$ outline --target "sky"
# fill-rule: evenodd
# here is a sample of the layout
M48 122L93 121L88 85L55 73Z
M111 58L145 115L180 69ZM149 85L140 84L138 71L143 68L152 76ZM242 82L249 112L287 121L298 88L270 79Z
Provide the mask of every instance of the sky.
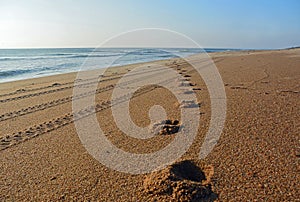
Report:
M24 1L12 0L0 0L0 48L43 48L66 47L95 47L112 36L135 29L148 28L159 28L172 30L188 36L205 48L251 48L262 49L283 48L300 45L300 0L294 0L28 0Z

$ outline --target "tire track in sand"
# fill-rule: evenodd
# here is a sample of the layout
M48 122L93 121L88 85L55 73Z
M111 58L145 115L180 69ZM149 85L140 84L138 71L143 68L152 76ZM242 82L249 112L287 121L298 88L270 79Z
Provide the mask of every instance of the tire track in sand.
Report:
M5 137L0 137L0 150L3 150L15 145L31 139L38 136L58 129L79 120L98 112L102 111L111 107L113 102L116 105L123 102L136 97L140 96L158 88L163 88L160 86L156 85L154 86L148 86L142 89L137 90L134 95L128 94L118 98L112 101L102 101L99 105L99 103L94 106L90 106L73 113L74 114L68 113L62 116L40 124L37 124L33 126L15 133L10 134L3 136ZM194 69L188 71L182 68L179 68L180 65L176 64L173 68L177 68L177 70L180 70L182 75L187 78L191 77L190 72L195 71ZM170 78L162 83L169 82L176 78ZM61 103L69 99L66 98L62 98ZM115 86L114 85L108 86L106 87L110 88ZM56 103L52 101L52 105ZM96 89L99 90L105 90L103 89ZM189 79L185 80L189 82ZM195 86L192 84L189 86Z

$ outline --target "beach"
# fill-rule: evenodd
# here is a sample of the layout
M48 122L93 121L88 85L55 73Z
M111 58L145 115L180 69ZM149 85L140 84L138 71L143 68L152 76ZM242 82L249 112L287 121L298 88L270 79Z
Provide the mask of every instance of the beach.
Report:
M183 59L175 58L145 63L149 67L162 64L180 72L193 88L200 106L200 116L198 133L191 147L177 162L188 160L209 171L206 175L207 184L202 184L209 193L203 198L208 201L296 201L300 199L299 185L300 177L300 114L299 107L300 85L300 49L241 51L209 53L223 80L227 99L226 120L222 134L216 145L206 158L199 160L198 155L210 122L211 109L208 90L202 79ZM158 171L158 176L151 174L133 175L116 171L105 166L91 156L81 142L76 131L72 109L73 89L76 73L69 73L4 83L0 83L0 201L167 201L185 201L183 195L175 190L170 194L162 194L151 189L159 190L162 185L155 182L168 174L168 170ZM135 64L110 68L99 83L95 96L96 110L86 111L84 115L95 114L108 139L116 146L122 150L134 153L151 153L168 145L177 134L158 135L153 138L144 140L128 137L119 130L114 122L108 101L111 97L114 86L123 75L141 64ZM180 107L172 94L165 88L143 88L130 102L131 117L136 124L144 127L149 125L148 110L154 105L164 106L169 120L180 120ZM82 80L75 83L81 87L86 88L97 80ZM192 186L198 186L197 183L192 182ZM83 95L77 99L85 99ZM193 180L186 179L189 184Z

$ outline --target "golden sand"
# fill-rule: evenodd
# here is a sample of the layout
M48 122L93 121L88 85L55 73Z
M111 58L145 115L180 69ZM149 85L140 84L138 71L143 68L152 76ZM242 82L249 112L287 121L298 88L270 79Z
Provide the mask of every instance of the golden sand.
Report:
M222 135L213 151L205 159L199 160L198 156L203 139L208 128L210 117L210 103L207 89L203 81L190 66L179 59L174 59L149 63L149 66L158 63L168 65L181 73L197 95L201 113L198 134L193 144L187 152L178 162L188 159L198 162L197 166L180 170L179 176L171 170L177 163L157 173L138 175L132 175L114 171L101 164L90 156L82 145L76 133L72 111L72 98L73 82L77 75L73 73L0 84L0 201L55 201L59 200L72 201L145 201L157 198L158 200L173 201L197 200L203 196L205 200L230 201L295 201L300 199L299 185L300 177L300 123L299 99L300 85L300 49L291 50L226 52L210 54L224 81L227 97L227 114L225 126ZM96 115L108 138L114 145L128 152L147 153L159 150L169 144L175 135L157 135L154 139L140 140L126 136L119 130L114 122L108 102L115 84L122 75L139 64L109 69L103 81L99 83L96 95ZM154 105L160 105L164 107L170 120L180 120L180 105L172 94L163 88L145 88L130 101L130 110L133 121L140 126L149 126L148 110ZM198 169L204 169L208 164L214 172L205 185L204 179L185 178L181 172L193 172ZM88 87L90 81L79 81L81 87ZM170 191L163 195L164 186L171 186ZM84 113L88 115L95 112L88 108ZM169 180L172 175L175 175L175 181Z

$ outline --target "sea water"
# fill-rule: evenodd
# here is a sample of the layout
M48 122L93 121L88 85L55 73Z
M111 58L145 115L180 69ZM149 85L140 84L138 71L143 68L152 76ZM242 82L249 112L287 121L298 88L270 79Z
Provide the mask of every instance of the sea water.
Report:
M187 48L166 49L136 48L96 48L98 49L90 48L53 48L49 49L0 49L0 83L31 78L35 78L45 76L79 71L83 69L85 70L89 69L104 68L112 66L117 66L166 59L177 57L182 57L203 52L203 49ZM231 51L228 49L205 49L206 52Z

